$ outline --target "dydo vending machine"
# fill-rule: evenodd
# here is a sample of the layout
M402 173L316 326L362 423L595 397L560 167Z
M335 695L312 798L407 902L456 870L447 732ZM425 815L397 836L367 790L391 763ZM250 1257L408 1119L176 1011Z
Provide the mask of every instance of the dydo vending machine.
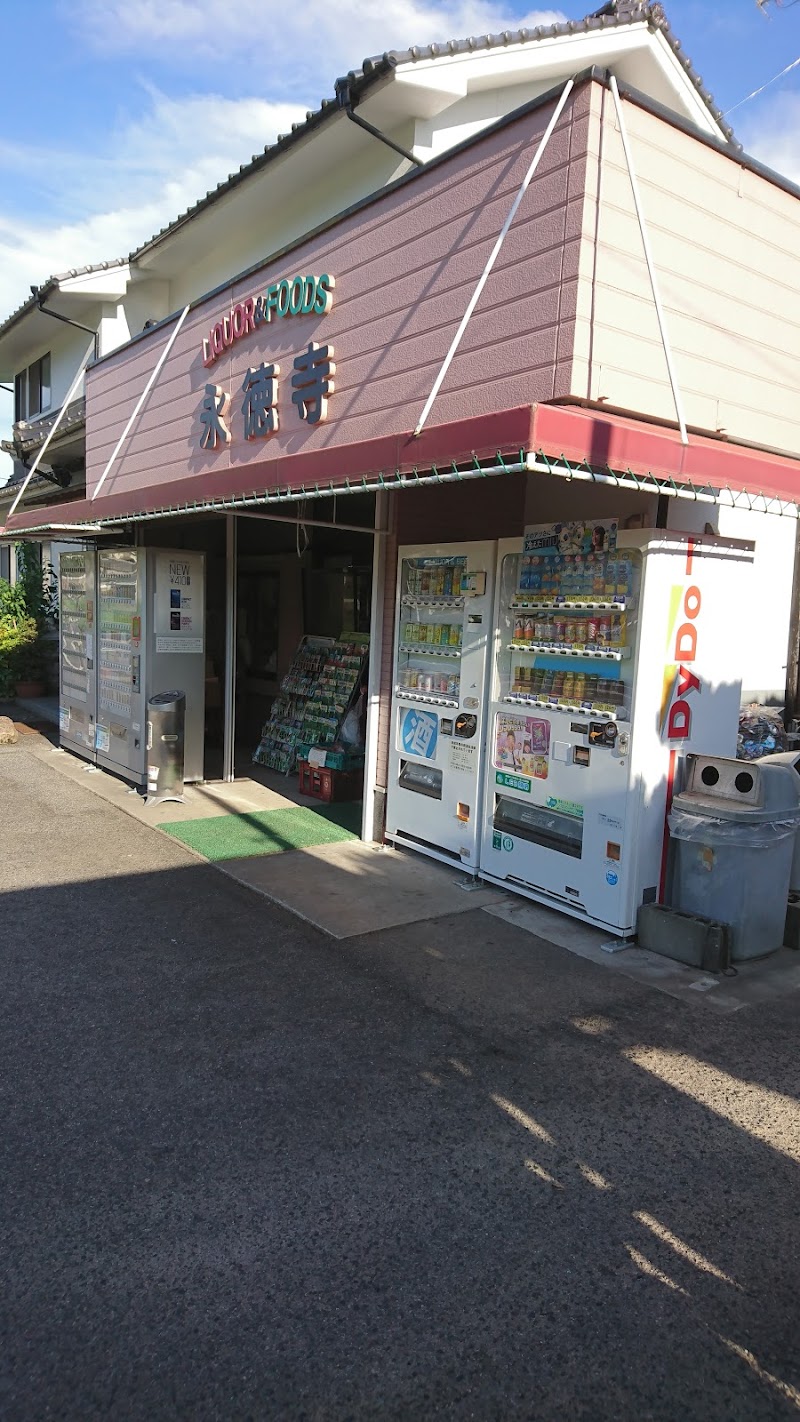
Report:
M492 604L496 546L494 542L399 549L394 680L386 833L386 838L477 874L488 652L492 629Z
M500 543L480 875L623 936L635 932L638 906L662 899L665 866L667 802L683 755L690 752L735 756L740 694L733 637L738 611L747 597L753 544L659 530L618 531L615 520L601 524L566 523L526 529L523 541Z

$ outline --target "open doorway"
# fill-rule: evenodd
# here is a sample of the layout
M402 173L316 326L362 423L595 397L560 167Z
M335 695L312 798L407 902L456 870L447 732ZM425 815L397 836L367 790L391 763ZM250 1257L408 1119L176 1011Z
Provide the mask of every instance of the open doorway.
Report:
M236 515L236 645L234 777L255 780L283 801L319 810L360 830L372 581L374 500L371 496L351 496L339 503L339 520L333 498L308 501L297 520L291 507L266 518L260 509ZM219 687L220 715L208 718L207 779L222 776L224 640L220 665L209 668Z

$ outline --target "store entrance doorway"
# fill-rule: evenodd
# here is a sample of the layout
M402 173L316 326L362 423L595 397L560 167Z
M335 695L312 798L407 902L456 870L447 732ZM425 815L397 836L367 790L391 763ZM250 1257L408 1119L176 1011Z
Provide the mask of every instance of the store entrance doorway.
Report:
M277 803L319 808L326 815L333 813L360 831L372 588L374 497L352 495L345 500L319 499L275 515L255 510L236 515L235 616L234 777L252 779L275 794ZM208 745L207 776L221 774L223 720L220 716L219 746Z

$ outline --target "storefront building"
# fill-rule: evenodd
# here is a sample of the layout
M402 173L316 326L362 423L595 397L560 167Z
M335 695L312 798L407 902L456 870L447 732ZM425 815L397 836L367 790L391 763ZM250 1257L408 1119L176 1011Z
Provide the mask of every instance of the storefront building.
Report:
M409 627L398 606L398 549L460 559L461 584L400 593L411 599L458 596L480 625L486 678L500 642L497 608L503 556L522 555L524 529L569 523L615 530L603 553L636 546L637 529L658 529L690 567L704 536L755 543L740 570L750 589L713 628L744 698L783 700L797 642L795 572L800 433L795 394L800 378L800 201L797 191L742 156L705 100L701 123L591 67L572 74L328 219L266 260L230 276L89 365L85 385L85 492L44 509L20 505L6 520L6 537L72 537L88 545L204 552L205 777L231 776L249 760L301 637L369 634L363 837L382 839L394 782L405 773L398 707L434 707L438 731L472 712L465 687L438 670L434 685L409 686L400 652ZM475 794L460 793L455 817L476 829L485 756L494 782L506 773L486 750L471 760L464 748L446 762L475 777ZM654 48L663 43L664 29L649 7L632 6L625 22ZM557 729L546 733L552 759L589 766L588 750ZM666 724L687 684L685 647L662 659L680 673L662 706ZM603 871L611 885L616 841L609 830ZM545 623L528 640L563 642ZM572 814L570 798L553 795L553 814ZM473 569L466 546L492 545ZM213 252L197 252L197 271L213 270ZM505 700L522 700L513 666ZM512 600L525 604L518 570Z

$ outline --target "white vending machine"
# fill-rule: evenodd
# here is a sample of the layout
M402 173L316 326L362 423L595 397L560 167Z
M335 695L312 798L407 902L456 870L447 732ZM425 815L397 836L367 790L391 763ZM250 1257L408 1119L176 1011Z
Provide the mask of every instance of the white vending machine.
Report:
M65 655L69 654L71 678L79 675L77 652L68 649L62 629L61 740L64 745L145 789L147 782L147 701L158 692L181 690L186 693L185 781L203 779L205 704L205 614L204 557L203 553L157 549L101 548L86 564L88 619L83 635L86 652L93 664L87 670L86 724L94 732L77 739L73 684L65 679ZM77 576L69 561L85 555L71 554L61 558L61 598L79 596L66 588L78 587ZM80 635L71 634L70 646L79 644ZM70 625L78 629L74 613Z
M95 630L94 619L96 600L95 573L95 552L90 549L80 548L61 554L59 561L60 594L59 605L60 677L60 707L59 716L61 744L93 762L95 758L96 685L95 678Z
M386 837L398 845L404 845L477 874L479 858L480 812L488 655L491 634L496 543L488 542L399 549L399 559Z
M753 544L659 530L619 531L613 519L602 524L573 522L526 529L523 541L500 543L480 869L482 877L623 936L635 933L639 905L663 899L667 845L666 813L686 752L735 756L741 684L736 676L735 628L749 591Z

